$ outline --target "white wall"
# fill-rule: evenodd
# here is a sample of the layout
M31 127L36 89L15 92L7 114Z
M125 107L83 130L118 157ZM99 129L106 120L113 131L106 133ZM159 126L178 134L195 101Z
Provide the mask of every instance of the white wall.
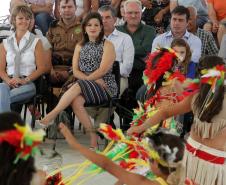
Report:
M0 16L7 15L9 15L9 8L10 0L0 0L0 5L1 3L0 8Z

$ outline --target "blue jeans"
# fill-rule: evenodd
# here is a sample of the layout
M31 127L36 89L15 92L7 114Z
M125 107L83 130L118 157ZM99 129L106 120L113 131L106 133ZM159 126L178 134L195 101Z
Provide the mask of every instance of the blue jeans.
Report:
M35 14L35 23L41 30L44 36L45 35L46 35L47 30L48 32L49 25L53 20L53 18L49 13L45 12L42 12Z
M32 98L36 93L36 88L33 82L26 84L21 86L17 88L10 89L9 85L8 85L4 83L0 83L0 113L5 112L11 111L10 106L11 103L14 103L24 101L24 100Z

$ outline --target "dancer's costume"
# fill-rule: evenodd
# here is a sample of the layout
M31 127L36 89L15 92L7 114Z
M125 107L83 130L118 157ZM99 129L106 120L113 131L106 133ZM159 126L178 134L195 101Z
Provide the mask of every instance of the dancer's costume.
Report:
M189 137L187 141L186 149L184 155L183 165L186 169L184 176L184 178L188 178L193 180L197 183L201 185L222 185L226 184L226 144L225 147L225 151L222 151L214 149L197 142L190 137ZM204 139L212 139L218 135L222 130L222 129L226 128L226 95L223 104L222 111L217 115L213 118L211 123L204 122L200 121L196 114L195 115L194 122L192 128L193 132L200 137Z
M186 148L184 155L183 164L185 170L181 180L181 184L183 184L183 180L186 178L192 179L195 182L200 185L226 185L226 144L225 147L225 151L221 151L204 145L200 143L189 137L187 141ZM194 103L198 95L194 95L192 102L192 108L194 115L194 122L192 128L192 132L198 136L203 139L213 139L221 134L222 130L226 128L226 93L224 97L222 109L219 113L212 118L211 122L205 122L200 120L200 111L196 111ZM211 85L211 88L206 99L206 103L202 105L204 107L201 111L207 107L209 102L211 102L213 97L216 90L216 85L221 85L224 81L224 75L225 69L223 65L221 66L217 66L213 69L204 71L201 79L201 83L207 83Z

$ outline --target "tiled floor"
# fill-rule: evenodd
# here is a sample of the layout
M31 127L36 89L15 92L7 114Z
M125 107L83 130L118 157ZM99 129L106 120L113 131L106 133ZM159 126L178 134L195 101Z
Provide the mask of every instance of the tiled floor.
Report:
M59 167L62 167L69 164L78 164L84 162L85 158L81 156L79 152L71 149L65 141L64 139L58 139L57 142L56 147L56 151L61 155L58 155L52 158L53 150L52 151L53 141L51 140L46 140L41 146L41 150L43 151L44 155L37 155L36 158L36 164L37 168L47 170L47 172L50 172ZM112 185L117 181L114 177L109 174L105 173L103 173L91 178L90 180L84 183L84 185ZM75 125L74 134L81 144L82 144L88 147L89 145L89 138L88 136L83 134L79 129L78 131L78 124L75 120ZM65 171L64 174L66 176L72 172L70 171ZM100 146L103 147L103 141L101 142L100 140ZM30 119L30 116L28 116L27 120L29 123ZM79 184L76 182L72 184L74 185Z

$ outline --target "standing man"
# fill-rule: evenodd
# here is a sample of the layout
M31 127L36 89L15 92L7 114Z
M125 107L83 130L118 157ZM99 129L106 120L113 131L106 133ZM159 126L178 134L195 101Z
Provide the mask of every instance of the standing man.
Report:
M128 88L128 77L129 77L132 70L134 57L134 47L133 42L130 36L127 34L117 30L114 25L117 19L117 15L115 9L109 5L106 5L99 8L98 12L99 12L102 18L104 27L104 31L105 39L106 39L112 42L115 48L116 54L116 61L118 61L120 65L120 72L121 76L120 85L120 95L123 93L126 88ZM95 126L99 126L99 123L108 121L107 120L108 110L107 108L87 108L89 114L93 117L95 122Z
M177 6L171 13L171 17L170 24L171 30L167 32L160 35L154 39L152 47L152 51L156 50L156 48L161 47L170 47L171 43L172 42L174 38L183 38L188 43L190 47L192 52L192 56L191 58L192 62L196 63L196 65L199 61L200 56L201 58L201 41L198 37L191 33L187 31L187 27L189 22L190 14L188 9L183 6Z

